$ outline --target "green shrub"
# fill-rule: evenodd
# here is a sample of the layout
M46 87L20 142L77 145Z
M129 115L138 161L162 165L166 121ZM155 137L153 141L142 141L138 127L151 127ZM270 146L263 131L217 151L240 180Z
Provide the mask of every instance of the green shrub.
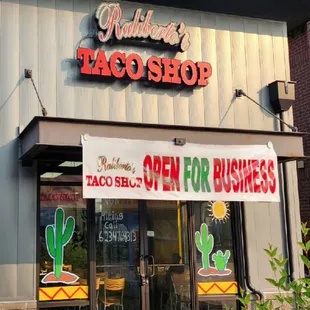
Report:
M273 300L261 300L260 302L254 301L254 308L251 304L251 295L240 288L240 297L237 297L241 304L241 309L273 310L281 309L300 309L305 310L310 309L310 279L304 278L300 278L289 283L289 278L286 269L286 265L289 259L283 259L283 255L278 253L278 249L269 244L269 249L264 249L269 258L270 266L273 272L273 278L268 278L266 279L272 286L276 288L277 292L275 296L277 305L275 306ZM303 242L299 242L298 244L304 252L300 256L308 271L310 267L310 262L308 258L308 253L310 250L310 240L307 242L307 238L310 228L307 228L307 223L302 223L302 230ZM233 309L226 306L225 309Z

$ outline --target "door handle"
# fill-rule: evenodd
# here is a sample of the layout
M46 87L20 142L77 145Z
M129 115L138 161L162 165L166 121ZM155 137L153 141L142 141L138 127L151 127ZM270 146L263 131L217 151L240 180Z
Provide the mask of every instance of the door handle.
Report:
M139 272L141 280L141 284L142 286L146 285L148 281L145 273L145 258L142 254L142 256L140 256L140 272Z
M148 276L150 277L150 278L154 276L155 274L155 263L154 256L152 255L148 255L149 259L150 257L152 261L152 274Z

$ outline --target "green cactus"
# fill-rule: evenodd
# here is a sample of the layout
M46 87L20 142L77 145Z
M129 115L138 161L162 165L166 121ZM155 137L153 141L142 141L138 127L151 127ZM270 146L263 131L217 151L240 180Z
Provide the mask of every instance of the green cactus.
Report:
M208 234L208 226L204 223L202 223L200 228L200 232L195 232L195 240L196 246L198 249L202 254L202 262L203 268L204 270L208 270L210 268L209 263L209 256L213 249L214 243L214 241L213 236Z
M217 270L222 271L226 270L227 265L229 257L230 257L230 251L228 250L225 251L225 256L221 250L218 250L216 254L215 253L212 255L212 259L214 263Z
M48 225L46 228L46 238L47 248L49 255L53 258L54 262L54 273L56 278L59 279L61 275L62 271L63 259L64 246L69 242L72 236L74 231L75 224L74 217L69 216L64 224L64 211L62 208L58 208L55 213L55 225Z

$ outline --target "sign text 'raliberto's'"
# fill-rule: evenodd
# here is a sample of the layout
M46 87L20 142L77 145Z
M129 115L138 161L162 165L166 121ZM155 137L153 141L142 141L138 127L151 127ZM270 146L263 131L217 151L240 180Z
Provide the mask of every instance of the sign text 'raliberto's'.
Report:
M183 146L176 146L171 142L131 140L107 138L101 138L85 136L83 140L83 198L153 199L172 200L212 200L241 201L279 201L279 191L277 161L277 157L272 147L265 145L238 146L234 145L225 146L211 145L187 144Z
M177 85L184 87L206 87L209 83L209 79L212 75L212 67L209 62L188 60L180 61L180 57L172 58L151 56L146 59L145 55L139 55L136 53L128 53L117 51L112 52L110 47L105 50L105 45L100 45L94 49L78 47L76 55L80 68L80 74L87 76L91 76L108 80L113 79L117 80L122 79L133 81L142 81L153 84L170 86ZM126 44L147 44L152 43L152 47L161 47L177 49L174 52L185 52L190 46L190 35L184 22L177 23L172 21L165 25L152 22L154 10L149 10L144 13L142 9L138 8L135 12L133 18L129 20L123 15L123 11L119 3L110 2L104 2L99 5L96 11L95 15L97 23L97 33L96 37L100 43L105 43L109 42L109 45L119 42Z

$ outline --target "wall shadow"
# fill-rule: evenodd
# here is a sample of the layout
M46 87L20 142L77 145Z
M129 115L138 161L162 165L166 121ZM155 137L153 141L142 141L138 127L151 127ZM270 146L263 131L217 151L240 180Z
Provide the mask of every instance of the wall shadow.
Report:
M252 2L241 0L235 1L233 2L228 0L218 1L207 1L193 0L189 2L184 1L172 0L168 2L164 0L157 0L153 1L145 0L125 1L124 4L132 4L133 7L146 7L151 5L154 10L165 10L172 15L176 9L183 10L200 11L204 13L232 15L248 18L249 17L260 19L265 19L283 21L288 21L297 26L307 20L309 20L310 2L308 1L304 1L297 6L294 2L288 3L280 7L276 1L264 0ZM79 5L74 3L71 5L63 5L61 1L56 3L55 1L44 1L39 3L38 7L56 9L60 9L66 11L72 11L81 13L85 12ZM29 0L11 0L10 3L33 6L33 1ZM133 14L132 15L127 18L131 18Z

